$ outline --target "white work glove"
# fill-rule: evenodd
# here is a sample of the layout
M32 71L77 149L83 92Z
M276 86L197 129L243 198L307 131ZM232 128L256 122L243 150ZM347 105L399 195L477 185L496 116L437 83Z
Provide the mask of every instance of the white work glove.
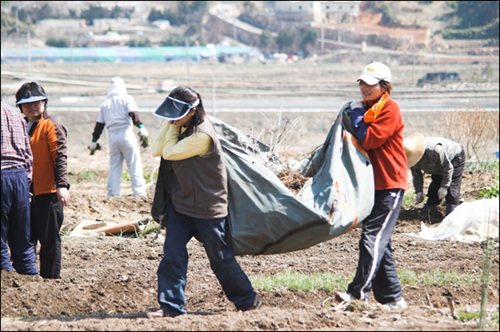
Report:
M145 137L149 136L148 135L148 132L145 127L141 127L139 130L139 134Z
M440 187L437 193L438 199L441 200L446 197L448 189L449 188L441 187Z
M418 192L416 195L416 203L418 204L423 202L424 198L423 194L422 192Z
M93 155L98 148L98 146L97 142L91 142L88 147L89 151L90 149L90 154Z
M364 110L364 109L362 101L353 101L355 102L351 102L350 106L351 110L358 108L360 108Z

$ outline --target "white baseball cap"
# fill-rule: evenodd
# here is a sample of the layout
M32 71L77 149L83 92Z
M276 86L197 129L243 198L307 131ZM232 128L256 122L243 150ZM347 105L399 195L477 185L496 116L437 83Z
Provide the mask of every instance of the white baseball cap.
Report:
M389 68L384 64L380 62L373 62L366 66L357 80L358 81L362 80L369 85L374 85L381 81L381 80L389 82L391 81L391 72Z

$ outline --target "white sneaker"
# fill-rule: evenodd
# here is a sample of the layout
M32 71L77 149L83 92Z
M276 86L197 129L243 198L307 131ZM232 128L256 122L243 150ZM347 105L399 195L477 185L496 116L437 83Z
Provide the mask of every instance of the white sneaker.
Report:
M340 302L350 302L357 299L350 293L342 292L337 292L335 296L336 300Z
M407 309L407 305L403 297L402 296L399 300L392 302L385 303L384 306L388 307L390 309L396 309L394 310L401 309Z

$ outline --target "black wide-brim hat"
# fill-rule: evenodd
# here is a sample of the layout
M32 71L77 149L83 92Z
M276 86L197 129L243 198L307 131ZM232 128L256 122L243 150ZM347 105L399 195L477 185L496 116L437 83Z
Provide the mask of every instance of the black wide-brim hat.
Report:
M188 114L188 112L199 104L199 98L192 104L179 100L169 96L165 100L156 110L154 113L155 115L163 118L169 120L173 120L173 121L181 119Z

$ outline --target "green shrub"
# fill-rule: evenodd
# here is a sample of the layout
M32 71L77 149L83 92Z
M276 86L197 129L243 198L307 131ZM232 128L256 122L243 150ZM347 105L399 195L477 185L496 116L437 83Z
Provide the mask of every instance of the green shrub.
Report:
M50 37L46 40L45 44L48 46L56 47L60 48L69 47L70 42L69 42L68 38L64 37Z
M499 195L499 176L497 176L496 179L496 183L493 184L493 186L488 186L483 190L479 192L484 196L482 197L488 199L491 198L498 197ZM482 199L480 198L479 198L477 199Z

